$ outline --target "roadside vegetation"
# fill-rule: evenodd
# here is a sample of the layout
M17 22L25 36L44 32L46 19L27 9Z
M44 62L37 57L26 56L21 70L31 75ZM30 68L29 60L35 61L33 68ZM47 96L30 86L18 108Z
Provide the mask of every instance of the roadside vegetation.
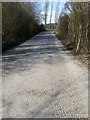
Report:
M71 51L74 55L79 55L82 60L85 58L86 60L88 56L90 56L89 42L90 34L90 23L89 19L90 15L89 16L90 10L90 6L89 2L66 2L60 14L59 11L60 2L57 2L55 10L55 23L52 23L52 15L54 7L54 2L48 2L45 0L44 10L44 14L41 16L40 12L42 11L40 8L40 4L37 2L8 2L2 3L2 50L4 51L23 42L36 34L40 32L45 30L45 27L48 30L55 30L55 33L58 38L59 39L60 39L67 49ZM50 14L50 23L47 23L49 8L51 5ZM43 19L45 26L44 28L44 26L41 21ZM58 18L59 15L59 20Z
M14 46L15 46L20 43L23 42L36 34L40 32L45 30L43 25L41 24L40 23L40 11L38 7L38 3L34 3L28 2L30 3L24 2L25 3L21 2L4 2L6 3L2 3L2 50L4 51Z
M64 8L63 8L59 18L56 30L56 34L61 41L62 39L62 41L67 48L77 54L88 54L89 50L88 46L89 36L90 34L89 33L90 29L89 14L90 13L89 8L90 7L89 2L67 2L64 6Z

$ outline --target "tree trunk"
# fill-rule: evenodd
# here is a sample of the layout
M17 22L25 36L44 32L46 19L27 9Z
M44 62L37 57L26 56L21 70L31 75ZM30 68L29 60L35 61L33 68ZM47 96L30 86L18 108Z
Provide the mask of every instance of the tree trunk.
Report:
M82 34L81 36L82 25L80 25L79 32L79 36L77 45L76 52L77 53L79 49L81 40L81 38Z

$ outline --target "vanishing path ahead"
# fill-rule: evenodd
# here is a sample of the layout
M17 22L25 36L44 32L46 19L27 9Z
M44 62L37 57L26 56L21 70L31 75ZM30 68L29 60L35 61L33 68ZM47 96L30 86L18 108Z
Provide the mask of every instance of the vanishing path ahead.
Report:
M44 117L46 118L50 117L54 118L58 117L63 118L61 117L67 118L84 117L88 117L88 84L87 86L88 80L88 70L70 55L68 51L66 51L62 44L59 42L53 33L48 31L49 32L42 32L26 42L18 46L12 50L10 50L3 55L3 109L3 117L10 118L18 118L25 117L23 118Z

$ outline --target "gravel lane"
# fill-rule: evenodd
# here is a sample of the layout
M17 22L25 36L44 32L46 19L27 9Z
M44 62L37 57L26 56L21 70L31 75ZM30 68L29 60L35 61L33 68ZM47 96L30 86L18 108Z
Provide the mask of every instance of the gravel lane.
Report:
M49 31L45 32L43 32L35 36L26 42L3 54L3 79L2 84L3 88L2 93L2 100L3 118L38 118L36 117L45 118L76 118L80 117L83 118L87 118L88 116L88 69L79 62L73 58L70 54L57 39L53 33Z

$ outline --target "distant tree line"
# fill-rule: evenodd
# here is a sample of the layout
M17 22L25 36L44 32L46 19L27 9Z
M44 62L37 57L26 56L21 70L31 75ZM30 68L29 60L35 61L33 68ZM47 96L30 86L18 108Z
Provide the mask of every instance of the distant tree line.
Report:
M40 25L40 20L38 7L37 3L23 2L4 2L6 3L2 3L2 45L3 51L20 43L28 39L34 35L44 30L45 30L43 25Z
M56 30L56 34L62 41L63 42L64 42L67 47L67 48L72 49L76 53L88 53L89 50L90 52L88 44L90 36L89 32L90 30L90 20L89 18L90 14L89 16L90 10L90 6L89 2L67 2L64 6L64 8L63 8L59 18Z

